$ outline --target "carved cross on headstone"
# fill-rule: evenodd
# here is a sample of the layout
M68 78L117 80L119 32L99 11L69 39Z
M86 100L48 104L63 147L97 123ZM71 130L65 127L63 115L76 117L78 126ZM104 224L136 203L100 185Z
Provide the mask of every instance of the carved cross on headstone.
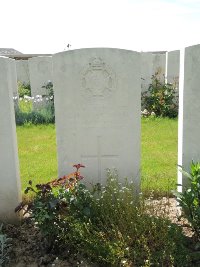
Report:
M81 157L83 160L84 162L84 159L96 158L97 160L98 176L98 181L101 182L102 174L102 159L117 159L118 157L118 155L108 154L102 154L101 145L101 136L97 136L97 153L89 155L88 154L86 155L81 155ZM108 168L110 167L112 166L108 166Z

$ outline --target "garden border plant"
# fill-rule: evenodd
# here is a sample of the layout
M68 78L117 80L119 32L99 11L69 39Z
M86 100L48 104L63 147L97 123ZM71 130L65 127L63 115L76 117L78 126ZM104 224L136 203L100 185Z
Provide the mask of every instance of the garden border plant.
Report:
M152 114L158 116L173 118L177 117L178 113L178 97L177 93L176 84L166 83L165 84L164 79L162 79L161 80L159 71L157 71L151 78L151 83L148 88L148 90L142 93L141 98L142 106L144 110L141 115L147 116Z
M35 224L40 230L43 235L48 241L48 250L60 251L68 250L68 256L78 258L82 257L92 262L105 266L188 266L188 262L190 261L187 249L185 245L185 239L180 228L176 225L172 224L168 219L159 217L151 211L141 195L135 195L134 184L127 181L120 183L118 177L117 172L108 171L108 179L105 186L97 184L88 189L82 182L83 178L80 173L80 168L85 167L81 164L75 164L76 171L69 175L67 175L44 184L39 184L34 187L31 181L24 193L32 192L36 195L30 203L23 202L16 208L16 212L23 210L30 213L29 219L33 220Z
M181 168L180 170L184 176L188 178L188 186L182 189L183 192L174 192L174 194L177 198L178 203L181 208L182 213L180 217L183 217L187 219L194 233L194 238L199 244L199 249L200 247L200 162L196 162L192 161L190 167L190 172L185 172L187 171L183 170L182 166L178 166ZM178 186L183 186L179 184Z
M47 89L46 90L46 94L42 96L43 95L36 95L35 97L31 97L30 94L29 87L28 85L28 90L26 85L19 83L19 98L15 96L13 99L16 104L16 102L19 104L15 105L15 113L16 123L17 125L30 124L42 124L55 123L54 97L53 89L53 85L51 81L49 81L42 87ZM33 106L34 104L34 108L33 110Z

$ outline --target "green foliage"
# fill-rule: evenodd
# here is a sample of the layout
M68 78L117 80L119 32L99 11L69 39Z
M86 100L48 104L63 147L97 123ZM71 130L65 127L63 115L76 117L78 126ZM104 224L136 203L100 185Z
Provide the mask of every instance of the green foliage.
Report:
M37 98L35 101L34 99L34 104L32 102L34 98L24 96L26 97L24 99L20 99L19 104L18 106L15 106L15 115L16 123L17 125L32 124L44 124L55 123L55 120L54 107L51 100L47 101L44 103L37 103ZM34 105L34 109L33 106L33 104Z
M29 83L21 83L19 80L18 83L18 91L19 97L24 97L25 95L27 96L31 96L31 87Z
M33 201L28 203L22 201L19 205L15 210L17 212L25 208L25 213L29 212L31 215L31 217L38 226L43 234L47 239L50 247L56 247L63 234L64 229L66 232L68 228L68 220L65 220L65 218L70 217L70 212L74 210L73 215L76 216L77 209L80 217L81 211L84 217L88 208L82 205L82 201L86 201L88 198L86 194L84 194L84 198L82 193L85 189L84 185L78 183L82 178L79 173L78 170L83 165L73 165L77 168L77 171L67 176L57 179L45 184L38 184L34 187L31 180L29 182L29 186L26 188L25 193L26 194L30 192L35 194ZM87 201L89 206L90 201Z
M11 246L11 240L12 240L11 238L7 238L6 234L3 233L3 224L1 224L0 227L0 267L7 266L8 262L9 262L9 258L8 253L9 255L9 249Z
M16 123L17 125L30 124L43 124L54 123L55 121L54 101L53 86L52 82L48 81L48 83L42 87L46 89L46 94L42 96L38 95L34 97L31 97L30 85L23 84L19 82L18 83L19 97L20 95L19 101L17 101L16 97L14 98L15 106L15 113Z
M183 192L181 193L175 193L176 196L180 206L182 209L183 214L182 216L186 218L189 222L190 223L193 230L196 238L200 241L200 163L196 161L196 163L192 161L190 168L190 173L187 172L182 170L180 171L184 174L183 175L187 177L190 183L190 184L187 188L183 188Z
M172 224L166 219L156 217L146 204L142 197L135 194L135 189L133 184L126 181L123 185L119 183L117 174L112 172L108 172L108 180L106 186L95 192L95 200L92 208L94 213L89 222L83 227L81 232L82 240L79 240L79 244L90 259L97 262L103 266L136 266L187 266L187 253L184 244L184 239L180 229L176 226ZM85 231L83 230L85 226Z
M70 256L81 256L101 266L187 266L189 260L182 233L180 228L164 218L157 217L142 198L141 195L136 195L134 185L126 180L123 184L119 184L117 172L108 172L108 179L105 188L99 184L89 189L79 181L83 178L79 172L79 168L83 165L79 164L74 166L77 170L72 174L63 177L42 185L36 185L36 190L32 185L31 181L25 193L32 191L37 195L25 210L31 213L32 218L52 247L56 247L56 251L62 250L67 248ZM25 203L21 203L16 209L17 212L25 207Z
M168 117L171 118L177 117L178 113L178 98L176 95L176 90L175 85L167 83L161 80L159 76L159 72L156 72L152 77L152 81L147 91L143 93L141 99L142 103L142 107L147 111L146 113L150 114L154 114L154 112L156 116Z

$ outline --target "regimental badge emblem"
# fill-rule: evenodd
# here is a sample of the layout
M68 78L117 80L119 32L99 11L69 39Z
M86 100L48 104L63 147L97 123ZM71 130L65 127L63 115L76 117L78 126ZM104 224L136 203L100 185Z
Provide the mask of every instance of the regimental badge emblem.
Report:
M109 66L99 57L95 57L90 60L90 61L88 65L86 66L82 72L81 81L82 87L84 90L84 94L89 97L98 98L104 98L110 96L115 88L115 76L113 72Z

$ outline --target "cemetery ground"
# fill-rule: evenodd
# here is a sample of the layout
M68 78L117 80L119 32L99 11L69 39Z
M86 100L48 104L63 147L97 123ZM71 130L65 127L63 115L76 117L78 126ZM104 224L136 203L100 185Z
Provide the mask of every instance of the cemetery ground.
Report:
M118 197L116 204L119 204L117 212L117 222L115 212L111 214L112 207L108 205L111 201L110 197L116 192L121 194L117 187L108 189L110 190L106 195L103 212L105 216L103 228L106 236L97 235L96 229L86 228L87 237L83 237L87 242L86 249L91 258L98 265L93 264L80 255L74 255L69 246L67 245L57 254L55 250L48 251L48 241L44 239L39 230L30 221L26 221L19 227L9 225L5 226L5 231L13 240L14 251L10 256L10 267L60 266L125 266L129 267L138 266L199 266L199 253L197 250L197 261L191 262L188 258L188 253L183 246L186 242L190 245L192 232L187 226L187 220L178 221L177 216L176 202L172 195L171 190L176 188L177 166L177 133L178 123L177 119L157 118L142 118L142 160L141 164L142 172L141 186L143 194L148 199L143 207L143 204L136 208L123 200L123 202L118 202ZM43 125L39 125L25 124L27 125L17 127L17 131L22 188L22 192L27 187L29 179L33 181L34 185L38 183L45 183L57 177L56 138L54 124ZM83 231L80 224L76 221L70 231L72 231L72 241L81 250L80 240L75 237L79 231ZM126 238L130 235L135 239L134 249L129 251ZM118 228L110 230L105 228L109 227L111 221ZM124 188L121 196L130 196L126 188ZM130 232L130 222L137 225ZM130 216L131 213L135 214L139 221L134 221L135 217ZM131 257L135 257L136 261L131 263ZM182 235L180 225L184 231L184 235ZM189 250L194 253L191 245ZM98 250L91 249L91 245ZM100 250L103 256L100 256L99 251ZM50 231L52 236L54 231ZM189 237L186 241L185 236ZM101 211L98 211L98 217ZM166 250L166 254L162 252ZM149 214L152 216L145 216Z

